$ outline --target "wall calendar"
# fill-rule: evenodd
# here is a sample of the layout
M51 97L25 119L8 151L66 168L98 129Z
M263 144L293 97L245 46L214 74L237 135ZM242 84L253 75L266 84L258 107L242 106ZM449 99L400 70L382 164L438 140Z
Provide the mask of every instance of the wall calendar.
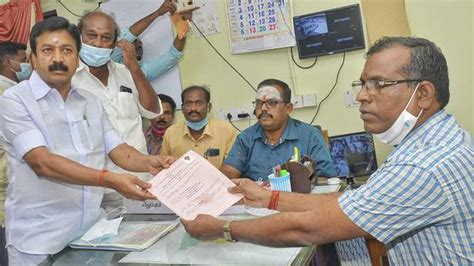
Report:
M229 27L231 53L236 54L257 51L279 48L290 47L295 45L294 35L291 31L290 25L292 21L290 14L290 0L227 0L227 12Z

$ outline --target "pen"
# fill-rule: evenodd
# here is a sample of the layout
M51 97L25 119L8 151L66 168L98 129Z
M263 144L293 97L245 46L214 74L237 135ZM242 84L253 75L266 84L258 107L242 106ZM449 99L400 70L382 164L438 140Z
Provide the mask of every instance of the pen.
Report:
M297 163L299 160L299 156L300 158L299 154L299 150L297 146L295 146L294 149L294 159Z
M88 127L90 127L89 122L86 115L84 113L83 118L83 120L85 120Z

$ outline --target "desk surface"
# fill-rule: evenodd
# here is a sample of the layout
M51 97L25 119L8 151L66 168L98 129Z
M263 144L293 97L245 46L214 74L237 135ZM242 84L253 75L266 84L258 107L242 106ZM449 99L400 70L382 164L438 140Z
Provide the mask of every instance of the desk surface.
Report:
M195 261L192 256L196 256L195 253L186 251L182 254L184 258L180 258L176 252L182 252L180 248L176 249L176 245L182 245L182 240L176 240L176 235L181 234L186 234L186 241L195 241L195 250L202 249L197 252L208 252L213 257L210 261L220 254L225 254L228 259L235 255L236 258L246 257L248 260L253 255L252 244L246 243L221 243L218 245L211 243L207 243L196 240L191 240L190 236L183 232L185 230L181 227L156 243L151 247L141 253L133 253L140 256L133 256L136 258L141 258L154 253L162 253L157 256L173 259L179 258L180 263L187 264ZM135 261L125 258L130 263L120 263L118 262L130 253L126 252L107 251L91 250L83 250L67 248L58 254L50 261L44 263L44 265L98 265L154 265L150 263L136 263ZM282 253L289 254L295 254L290 265L308 265L315 251L315 246L297 249L289 249L281 250ZM176 215L128 215L125 220L133 221L142 220L155 221L172 220L176 219ZM278 248L271 248L255 245L256 249L262 248L262 252L269 254L274 254L276 250L279 253ZM239 258L231 264L243 263ZM248 256L245 256L245 252L248 252ZM245 248L239 249L240 245ZM283 259L282 263L287 264ZM171 238L166 239L169 235Z

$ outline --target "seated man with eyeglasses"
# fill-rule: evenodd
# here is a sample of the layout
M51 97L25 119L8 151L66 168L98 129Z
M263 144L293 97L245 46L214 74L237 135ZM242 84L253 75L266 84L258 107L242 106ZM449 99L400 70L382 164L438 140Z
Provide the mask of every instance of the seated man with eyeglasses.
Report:
M255 114L258 119L258 123L244 130L238 137L223 165L221 171L230 178L246 177L256 181L260 179L266 180L268 175L272 173L272 168L279 164L285 163L294 153L294 147L298 148L301 154L311 157L315 162L315 170L316 176L331 177L336 175L329 152L318 129L306 123L293 119L289 115L293 109L291 101L291 90L285 82L274 79L266 79L259 84L255 102Z
M182 111L186 121L181 123L174 124L166 130L160 152L163 155L171 155L178 159L190 149L206 157L215 167L220 168L223 162L224 158L229 152L237 136L236 130L227 122L212 119L208 119L207 115L210 111L212 107L210 100L210 93L208 89L202 86L190 86L181 92L182 107Z

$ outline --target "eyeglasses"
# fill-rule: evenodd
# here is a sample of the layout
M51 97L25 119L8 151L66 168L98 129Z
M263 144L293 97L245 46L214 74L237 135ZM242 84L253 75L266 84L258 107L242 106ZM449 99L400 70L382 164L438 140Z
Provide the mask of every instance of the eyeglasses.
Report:
M198 106L196 107L201 107L209 103L199 100L195 100L197 101L185 101L182 105L183 107L190 108L194 105Z
M283 103L284 103L283 101L274 99L270 99L266 101L257 100L253 102L252 102L254 106L255 109L261 109L264 103L268 109L272 109L276 107L278 104Z
M377 92L381 89L389 86L396 85L401 83L414 82L420 82L424 80L416 79L394 80L379 80L373 79L371 80L357 80L352 82L352 88L355 95L357 95L362 89L362 88L366 87L368 92L371 94L375 94Z

